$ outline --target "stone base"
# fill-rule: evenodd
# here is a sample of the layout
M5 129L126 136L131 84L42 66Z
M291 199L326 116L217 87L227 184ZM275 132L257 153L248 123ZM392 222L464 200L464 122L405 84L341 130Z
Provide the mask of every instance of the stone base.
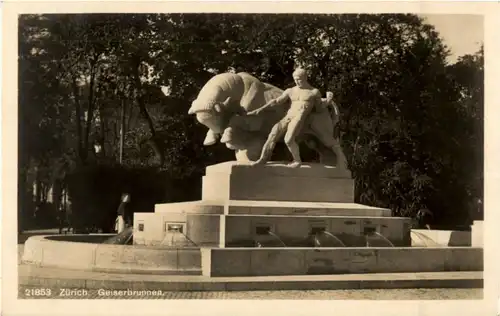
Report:
M265 165L253 166L247 163L235 162L231 161L207 167L206 174L203 179L202 199L208 201L247 200L255 200L301 202L354 203L354 182L348 170L342 170L319 164L305 164L297 168L292 168L280 163L269 163Z
M134 213L134 243L145 245L164 245L173 247L190 246L231 247L284 246L314 247L317 242L323 246L340 245L364 247L368 244L384 247L395 245L400 246L411 246L409 219L403 218L393 218L389 209L371 207L354 203L354 182L350 177L350 172L319 164L305 164L295 169L279 163L269 163L265 165L253 166L247 163L227 162L207 167L203 183L203 201L175 203L157 205L154 213ZM319 234L324 237L321 242L313 238Z
M445 235L438 232L434 238L439 247L427 248L412 247L410 218L392 217L389 209L371 207L354 203L354 183L347 172L322 165L307 164L295 169L276 164L254 167L233 162L208 167L203 181L203 201L157 205L154 213L134 213L133 246L102 244L103 238L108 239L106 234L89 241L90 235L31 237L25 244L23 261L28 264L50 267L80 269L89 271L192 275L203 273L205 277L268 276L286 275L290 276L319 274L404 273L450 271L483 271L482 221L475 222L472 228L472 247L449 247L453 234ZM432 240L428 231L419 234ZM464 235L460 234L459 243L463 243Z

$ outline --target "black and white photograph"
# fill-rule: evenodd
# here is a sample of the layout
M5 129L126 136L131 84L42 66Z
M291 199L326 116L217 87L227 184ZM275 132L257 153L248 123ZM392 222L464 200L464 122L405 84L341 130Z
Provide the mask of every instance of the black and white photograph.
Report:
M355 301L360 300L417 301L485 300L485 190L485 49L485 15L469 13L338 13L152 12L39 13L20 13L17 18L17 56L17 82L17 131L13 132L17 146L15 187L17 210L8 209L17 234L6 239L16 243L17 271L16 305L36 300L142 300L229 300Z

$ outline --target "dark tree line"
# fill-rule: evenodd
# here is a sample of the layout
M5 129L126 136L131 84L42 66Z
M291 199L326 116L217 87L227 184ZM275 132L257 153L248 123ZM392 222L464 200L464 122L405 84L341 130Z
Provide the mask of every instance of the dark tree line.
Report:
M19 21L19 210L23 217L31 216L34 204L46 201L50 187L56 202L60 200L67 176L93 166L115 166L120 160L120 128L124 127L123 167L130 173L156 171L166 175L164 179L194 179L201 176L207 165L234 158L231 152L220 145L206 148L202 144L206 129L186 114L189 105L205 82L214 74L227 71L245 71L282 88L292 85L291 73L298 64L309 68L313 74L312 83L324 92L333 91L342 113L340 125L343 146L356 180L356 201L361 203L392 208L398 216L414 216L422 207L432 210L436 224L465 224L483 213L477 211L476 203L483 193L483 51L461 57L455 64L446 63L448 51L435 29L417 16L408 14L360 15L313 15L177 14L66 14L62 15L22 15ZM158 193L152 200L180 200L169 193ZM167 98L162 92L162 88L171 92ZM181 199L197 199L194 194ZM33 182L39 190L33 192Z

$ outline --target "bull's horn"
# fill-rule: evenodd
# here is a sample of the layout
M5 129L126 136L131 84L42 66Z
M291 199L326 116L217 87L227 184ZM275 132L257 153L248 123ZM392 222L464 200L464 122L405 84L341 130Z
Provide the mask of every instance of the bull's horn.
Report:
M228 107L226 106L228 105L230 101L230 97L228 97L223 103L224 107Z
M232 139L232 133L233 131L231 127L229 127L225 129L220 140L222 144L223 143L230 142Z
M188 111L188 115L189 114L191 115L196 113L196 110L193 104Z
M206 146L209 146L215 144L220 135L216 133L211 130L210 129L207 133L203 143L205 147Z
M202 104L198 101L200 99L195 99L191 104L191 106L188 112L188 114L196 114L198 112L206 110L207 109L204 109Z
M194 114L198 112L209 111L213 110L214 108L214 103L216 103L212 100L205 100L197 98L197 99L192 102L191 107L188 112L190 114Z
M222 111L220 105L219 104L215 104L214 107L215 111L219 113Z

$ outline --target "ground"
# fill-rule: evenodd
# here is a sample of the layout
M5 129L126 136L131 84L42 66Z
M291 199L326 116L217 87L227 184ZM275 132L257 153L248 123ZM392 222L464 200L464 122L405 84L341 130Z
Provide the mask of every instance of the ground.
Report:
M483 298L483 289L384 289L362 290L327 290L297 291L237 291L223 292L219 291L195 292L174 292L168 291L164 292L160 295L151 295L147 296L135 295L106 295L106 293L99 293L98 290L88 290L88 294L83 296L77 295L67 295L60 296L61 292L61 288L50 288L51 293L50 297L64 299L299 299L322 300L441 300L445 299L460 300L478 300ZM19 298L37 298L44 299L48 297L29 297L25 295L38 288L33 287L21 286L19 290ZM62 292L72 293L74 289L65 289Z

